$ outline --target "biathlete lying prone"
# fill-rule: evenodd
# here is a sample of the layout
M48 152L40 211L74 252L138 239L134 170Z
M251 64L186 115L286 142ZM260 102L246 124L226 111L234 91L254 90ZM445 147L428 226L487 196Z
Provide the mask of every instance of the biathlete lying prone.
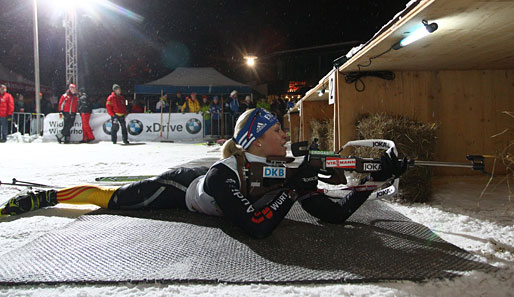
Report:
M222 154L223 158L210 167L178 168L167 171L158 176L129 184L116 189L87 185L79 186L58 190L39 190L27 192L10 199L2 211L3 215L14 215L39 208L55 205L59 203L80 204L91 204L110 209L159 209L180 208L209 215L225 217L244 230L248 235L258 238L263 238L271 234L284 218L297 200L303 209L320 220L331 223L343 223L366 201L372 191L368 190L358 191L354 190L342 199L334 201L317 189L318 179L317 170L304 161L294 175L278 186L259 197L253 197L248 194L249 184L243 168L254 162L266 163L268 156L286 156L286 135L282 130L277 118L264 109L256 108L244 112L237 121L233 138L224 143ZM386 153L381 158L382 170L371 174L370 180L384 181L393 175L399 177L407 168L408 163ZM266 203L259 202L266 195Z

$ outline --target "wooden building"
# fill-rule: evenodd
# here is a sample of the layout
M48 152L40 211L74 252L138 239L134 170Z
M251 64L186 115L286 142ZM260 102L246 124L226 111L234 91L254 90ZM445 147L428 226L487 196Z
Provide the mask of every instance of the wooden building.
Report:
M309 91L300 102L299 140L310 140L309 122L314 119L334 118L334 150L348 141L356 138L355 121L360 114L381 112L393 115L402 115L422 122L439 123L436 158L441 161L465 162L465 154L495 154L504 149L511 140L512 134L507 133L491 138L506 128L514 129L514 119L501 112L514 110L514 1L442 0L420 0L410 2L408 7L387 24L369 41L351 56L342 59L329 74L322 78L317 86ZM421 25L423 20L437 23L438 29L424 38L399 49L391 48ZM394 74L394 79L390 80L372 76L361 77L365 87L360 83L347 83L344 79L360 71L372 72L387 71ZM334 104L328 102L328 87L331 76L335 81ZM470 171L458 169L438 170L438 174L465 174Z

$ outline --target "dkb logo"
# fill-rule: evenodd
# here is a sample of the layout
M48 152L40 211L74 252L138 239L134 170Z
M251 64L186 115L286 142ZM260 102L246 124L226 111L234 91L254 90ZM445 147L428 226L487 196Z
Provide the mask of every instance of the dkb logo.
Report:
M186 130L191 134L196 134L200 132L202 123L201 125L201 121L195 118L192 118L188 120L186 124Z
M143 130L143 123L140 121L136 119L134 119L130 121L128 125L128 133L134 136L141 134Z

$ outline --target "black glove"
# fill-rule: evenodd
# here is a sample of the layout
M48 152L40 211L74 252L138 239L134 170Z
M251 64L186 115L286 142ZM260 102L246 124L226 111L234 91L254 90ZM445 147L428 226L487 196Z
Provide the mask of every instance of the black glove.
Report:
M393 176L393 174L396 178L401 175L407 170L408 162L406 157L403 158L403 160L399 161L395 153L392 150L389 155L386 151L383 153L380 159L381 166L381 170L376 172L371 173L371 177L372 177L374 181L384 181Z
M292 189L300 191L313 191L317 190L318 178L318 174L315 168L311 166L305 161L304 161L297 170L287 183L287 185Z

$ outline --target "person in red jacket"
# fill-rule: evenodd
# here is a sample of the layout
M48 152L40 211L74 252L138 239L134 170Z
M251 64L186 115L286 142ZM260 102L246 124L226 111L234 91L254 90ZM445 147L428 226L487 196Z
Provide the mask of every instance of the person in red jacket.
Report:
M11 116L14 111L14 100L12 96L7 92L7 88L3 83L0 87L0 142L6 142L7 138L8 130L8 117Z
M78 108L78 104L77 89L75 84L70 84L68 89L60 98L58 105L58 111L63 115L64 119L64 124L62 130L56 134L57 139L61 144L64 138L64 143L70 143L70 131L74 124L76 115Z
M111 94L107 99L106 104L106 108L108 113L111 117L111 140L115 145L117 141L117 131L119 130L119 126L121 126L122 132L123 144L129 144L127 129L125 120L125 116L127 113L125 102L125 98L121 94L121 87L115 83L112 88L113 92Z

